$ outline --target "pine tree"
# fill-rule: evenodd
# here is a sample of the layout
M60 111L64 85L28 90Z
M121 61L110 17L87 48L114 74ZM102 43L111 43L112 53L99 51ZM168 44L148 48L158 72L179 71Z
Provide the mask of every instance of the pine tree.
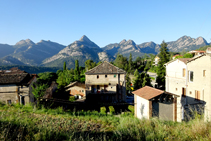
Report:
M66 62L64 62L63 69L64 70L68 69L66 67Z
M168 62L169 60L169 51L167 47L167 44L163 41L161 45L160 51L158 55L158 56L160 59L158 63L157 74L156 82L158 83L158 87L162 88L160 89L165 89L165 82L166 68L165 69L164 64Z
M138 70L136 69L134 73L134 75L136 78L139 74Z
M130 53L128 64L129 64L128 72L131 73L132 73L134 68L133 67L132 54Z
M78 60L75 60L75 66L74 73L74 77L75 81L80 81L80 73Z

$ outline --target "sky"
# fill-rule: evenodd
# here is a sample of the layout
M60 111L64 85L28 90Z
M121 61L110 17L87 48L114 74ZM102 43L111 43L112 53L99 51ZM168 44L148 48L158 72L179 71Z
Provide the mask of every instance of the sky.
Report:
M179 38L185 35L195 38L200 36L211 42L211 0L129 0L50 0L0 0L0 43L12 45L23 39L30 39L36 43L42 40L48 40L59 43L64 45L68 45L75 41L80 39L84 35L101 47L103 47L111 43L119 43L124 39L128 40L131 39L137 44L139 44L152 41L159 44L163 41L175 41Z

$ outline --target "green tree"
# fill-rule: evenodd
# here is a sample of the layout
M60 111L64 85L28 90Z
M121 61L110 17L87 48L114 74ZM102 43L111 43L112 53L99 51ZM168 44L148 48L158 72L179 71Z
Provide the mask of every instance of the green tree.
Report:
M66 65L66 61L65 63L64 61L63 70L66 70L67 69Z
M128 62L127 58L122 55L118 53L116 59L114 61L115 66L116 66L127 71L128 71L128 64L127 66Z
M85 70L87 71L95 67L96 66L98 65L94 62L92 61L94 60L86 60L85 63Z
M74 73L74 77L75 81L80 81L80 76L79 65L78 60L75 60L75 66Z
M131 92L131 80L128 73L126 75L126 93L129 94L127 93Z
M134 68L132 58L132 54L130 53L128 64L129 66L128 67L128 71L129 73L133 73L134 72Z
M165 69L164 64L168 62L169 60L169 51L167 47L167 44L163 41L161 45L160 51L158 55L160 59L160 61L158 63L157 71L157 75L156 82L158 83L158 87L162 88L160 89L165 89L165 82L166 68Z
M136 78L139 74L138 70L136 69L134 73L134 75Z
M146 73L142 73L138 75L137 75L134 80L133 85L134 83L134 90L136 90L143 87L147 85L148 86L153 86L151 84L151 80L148 74Z
M34 96L36 99L40 97L43 97L47 88L48 88L48 85L46 84L41 85L37 84L36 83L34 87L32 84L32 92Z
M192 58L193 56L193 54L189 53L187 53L183 55L183 58Z

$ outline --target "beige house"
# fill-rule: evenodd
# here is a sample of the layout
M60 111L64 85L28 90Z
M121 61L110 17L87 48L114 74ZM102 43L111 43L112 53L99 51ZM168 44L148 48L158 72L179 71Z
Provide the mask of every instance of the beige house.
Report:
M132 92L134 95L134 100L135 117L141 119L143 118L148 119L151 117L157 117L162 120L166 120L177 121L177 98L178 96L174 94L165 92L161 90L152 87L146 86L144 87Z
M10 104L13 103L20 103L24 105L24 104L34 102L34 96L32 93L32 87L33 83L37 81L37 77L36 75L32 75L24 71L22 71L17 68L13 68L9 70L1 70L0 73L0 101Z
M198 56L202 55L206 53L205 51L194 50L187 52L194 55L192 56Z
M157 55L154 59L154 61L153 61L155 66L157 66L160 59Z
M92 100L98 102L125 102L126 100L126 82L125 78L126 76L126 72L123 70L113 65L106 61L103 62L103 63L90 70L85 73L86 81L85 80L86 90L86 96L87 100Z
M187 120L191 118L191 110L197 110L200 114L203 113L205 118L206 119L210 120L211 118L211 94L210 96L211 90L211 57L209 51L207 51L207 53L200 56L197 56L193 58L182 58L176 59L165 64L166 66L166 91L169 92L174 93L180 96L177 102L177 119L178 121Z
M76 96L79 95L80 99L81 97L85 97L86 93L84 92L86 92L85 87L85 83L77 82L78 81L71 83L67 86L65 87L67 92L68 91L70 92L68 93L72 96Z

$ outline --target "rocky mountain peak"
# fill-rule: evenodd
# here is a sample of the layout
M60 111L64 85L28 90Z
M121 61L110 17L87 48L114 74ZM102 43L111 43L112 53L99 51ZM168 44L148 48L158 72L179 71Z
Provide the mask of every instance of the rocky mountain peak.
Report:
M196 44L199 45L197 44L201 44L206 43L204 44L208 45L207 41L202 37L198 37L196 40Z
M125 44L123 43L128 42L124 39L118 44Z
M126 44L131 45L136 45L136 43L132 40L128 40L126 43Z
M92 41L85 35L83 35L80 39L79 41L90 42Z
M29 39L25 39L27 40L22 40L16 43L15 45L25 45L23 44L30 45L34 45L35 43Z

